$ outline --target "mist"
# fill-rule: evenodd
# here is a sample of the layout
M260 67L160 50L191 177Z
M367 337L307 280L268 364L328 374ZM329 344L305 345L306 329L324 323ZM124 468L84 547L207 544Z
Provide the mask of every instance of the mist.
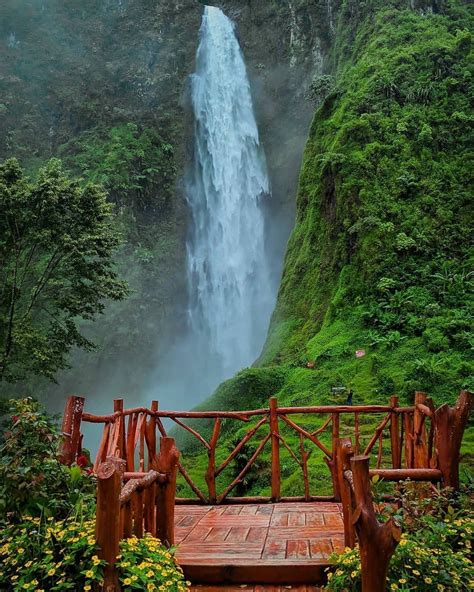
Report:
M33 172L49 157L60 156L73 174L88 176L77 164L76 153L86 133L105 139L108 129L133 122L141 129L157 130L163 141L173 146L176 171L174 183L165 193L161 183L150 189L144 205L136 206L133 192L124 195L114 187L109 196L116 205L125 240L116 258L121 276L129 282L133 294L125 302L108 304L104 314L93 322L81 323L81 331L98 345L95 352L73 351L69 368L58 373L56 385L36 378L24 384L2 387L4 392L39 396L51 411L61 413L65 398L72 393L86 397L86 409L97 414L111 412L113 398L124 398L127 406L147 405L158 399L162 409L190 409L206 399L221 382L255 361L261 353L278 289L286 243L294 221L294 202L300 161L313 106L303 100L302 93L320 64L290 66L257 48L246 48L249 23L236 21L236 30L246 67L256 128L254 160L264 162L266 180L249 193L258 206L243 225L251 230L244 241L260 237L243 258L250 267L226 287L219 314L224 323L226 306L235 322L222 341L211 338L209 321L212 311L196 323L196 315L215 292L216 286L196 304L196 290L202 292L206 277L205 267L201 268L201 285L193 287L190 257L202 257L192 246L196 235L196 214L190 200L192 182L196 186L196 168L202 165L196 157L196 123L191 91L204 6L196 1L109 0L106 4L85 1L79 6L66 6L57 0L9 0L0 7L0 72L7 83L7 92L15 93L15 110L2 123L2 137L9 139L0 149L0 157L16 156ZM237 299L244 308L237 313L230 303ZM233 177L233 184L245 185L245 177ZM242 295L246 282L253 291L251 296ZM294 93L294 106L288 97Z

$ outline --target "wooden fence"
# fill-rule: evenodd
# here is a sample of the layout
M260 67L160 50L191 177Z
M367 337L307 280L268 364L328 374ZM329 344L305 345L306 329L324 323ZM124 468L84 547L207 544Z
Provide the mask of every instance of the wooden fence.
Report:
M383 524L378 522L371 492L371 478L376 475L387 481L400 481L408 479L415 481L440 482L444 486L459 488L459 463L461 442L473 403L473 394L462 390L455 407L444 405L435 410L431 402L417 392L413 422L415 429L413 433L413 467L389 469L369 469L369 456L355 454L351 439L347 438L338 439L337 448L338 481L343 512L345 547L352 547L359 543L361 561L362 592L384 592L386 588L386 580L390 560L401 538L401 528L392 518ZM431 424L428 436L425 427L426 418L430 420Z
M155 400L150 408L124 409L123 400L115 400L113 414L100 416L84 412L84 398L70 397L67 402L63 425L63 443L60 455L66 464L73 463L82 448L81 422L104 423L103 432L93 469L96 474L101 463L111 456L118 456L126 462L125 475L140 477L153 466L157 453L157 437L168 437L163 421L166 419L191 435L207 453L208 460L204 478L207 488L206 492L195 482L186 466L186 459L178 460L178 470L196 498L177 498L177 503L247 503L270 501L312 501L320 499L340 500L340 488L337 469L337 442L340 437L352 437L355 454L376 454L375 469L438 468L445 486L459 486L458 472L460 443L459 430L455 429L449 406L445 404L435 411L433 403L424 393L417 392L414 406L400 407L396 396L391 397L389 405L286 407L279 407L275 398L270 399L269 408L246 411L226 412L203 411L199 412L160 411ZM271 496L235 498L229 495L242 481L267 445L271 448ZM333 496L322 496L310 491L310 474L307 462L314 451L323 457L332 477ZM301 496L288 498L281 495L281 454L285 454L295 462L302 474L303 491ZM250 424L249 428L221 462L217 464L216 455L224 421L235 421ZM217 479L229 475L231 464L253 440L258 441L246 463L229 481L218 488ZM373 424L377 417L381 418L371 437L363 436L361 426L370 420ZM207 440L196 428L197 419L213 423ZM298 445L291 447L288 440L291 433L297 436ZM307 422L321 421L316 429L310 429ZM466 390L460 397L469 398Z
M165 544L172 545L174 541L174 503L196 503L207 504L329 500L342 502L346 546L353 546L359 540L362 560L363 592L383 591L389 559L397 544L398 528L394 523L379 525L375 517L370 490L370 476L377 475L390 482L405 479L432 481L455 488L459 488L459 465L461 441L473 402L472 393L462 391L455 406L442 405L437 410L425 393L416 392L414 406L400 407L396 396L390 397L390 405L279 407L275 398L270 399L268 408L247 411L223 412L206 411L194 412L160 411L156 400L149 408L124 409L123 400L114 400L114 413L100 416L84 412L84 398L70 397L67 402L62 426L63 438L59 456L65 464L72 464L82 452L81 423L86 422L105 424L93 468L98 480L97 521L97 537L102 557L108 561L105 589L116 590L114 563L120 540L131 535L142 536L144 530L157 535ZM173 438L169 438L163 422L165 418L192 435L207 452L208 461L204 477L207 489L206 495L193 480L180 457ZM268 443L271 448L271 496L231 497L230 493L244 478ZM309 457L315 450L322 454L332 476L333 496L311 495ZM304 493L301 497L281 497L281 454L284 450L301 469ZM219 464L215 459L224 421L236 421L251 424ZM246 463L232 479L218 490L216 480L258 433L261 438ZM176 498L176 479L179 471L196 496L190 499ZM362 434L362 420L382 415L372 434ZM206 439L189 420L204 420L211 423L210 436ZM295 452L288 441L289 433L297 435L298 448ZM375 452L375 468L369 470L368 455ZM307 426L316 418L321 422L315 429Z

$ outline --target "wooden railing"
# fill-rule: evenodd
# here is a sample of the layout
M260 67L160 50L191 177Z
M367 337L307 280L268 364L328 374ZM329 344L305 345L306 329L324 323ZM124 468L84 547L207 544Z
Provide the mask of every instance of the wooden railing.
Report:
M459 457L462 438L473 402L473 394L462 391L455 406L444 405L435 410L431 402L417 392L413 419L412 446L408 458L413 460L413 467L369 470L369 455L356 455L350 438L340 438L336 444L337 452L338 480L343 515L345 546L353 548L358 541L361 561L362 592L384 592L386 588L386 580L390 560L401 537L401 527L392 519L380 524L377 519L371 491L371 478L377 476L386 481L399 481L403 480L437 482L456 489L459 487ZM431 424L428 432L425 428L425 423L428 418Z
M140 539L146 531L157 537L166 545L171 546L174 541L174 515L177 461L179 456L173 438L160 438L160 452L152 462L155 468L143 474L125 472L125 461L116 456L110 456L98 466L97 476L96 538L100 551L100 557L107 562L104 577L104 590L118 590L118 581L115 567L116 559L119 554L119 545L121 540L135 535Z
M352 436L355 455L376 453L375 470L425 468L439 468L445 485L457 487L460 441L458 436L449 436L455 417L446 404L435 411L433 403L424 393L417 392L414 406L398 407L398 397L391 397L389 405L279 407L275 398L270 399L269 408L244 411L215 411L181 412L159 410L156 400L149 408L124 409L123 400L115 400L113 414L100 416L84 412L84 398L70 397L67 404L63 425L64 442L61 453L64 462L72 463L82 447L81 422L103 423L104 427L94 466L96 474L102 461L111 456L117 456L125 460L127 473L142 472L152 467L156 454L157 436L168 437L165 420L191 435L206 452L208 459L206 469L200 480L205 483L207 491L192 477L184 459L178 460L178 471L193 493L195 498L177 498L178 503L218 504L222 503L266 501L312 501L320 499L340 500L340 487L337 468L337 441L342 436ZM231 493L243 480L267 446L271 448L270 462L271 466L270 495L254 497L231 497ZM312 474L307 463L314 452L319 453L329 468L333 489L333 496L322 496L310 491ZM302 496L288 498L281 494L282 456L300 468L302 475ZM223 432L229 420L248 423L249 427L232 449L217 449ZM247 462L233 475L231 464L256 441ZM198 420L205 421L209 430L206 438L197 428ZM363 431L366 426L378 421L377 427L368 434ZM470 400L467 391L463 391L459 400Z
M423 393L417 391L413 407L399 407L397 397L391 397L389 405L345 406L278 407L277 399L271 398L267 409L232 412L188 412L160 411L155 400L149 409L142 407L124 410L123 400L115 400L113 414L100 416L84 412L84 398L70 397L67 402L62 426L63 438L59 456L65 464L72 464L82 452L81 422L105 424L93 468L98 480L96 534L102 558L108 562L104 590L119 590L115 568L120 540L134 534L139 538L146 531L158 536L165 544L172 545L174 541L174 503L229 503L330 500L342 501L346 546L352 547L358 539L361 554L363 592L380 592L384 590L389 560L395 549L400 533L399 527L391 521L382 525L377 521L370 491L370 478L375 475L392 482L407 479L440 482L445 486L459 488L459 462L462 437L473 402L473 394L462 390L455 407L444 405L435 409L432 401ZM207 496L202 492L183 465L173 438L168 437L164 422L165 418L193 436L207 452L208 460L204 478L207 488ZM269 442L271 446L271 496L233 498L228 495L243 479ZM333 496L311 496L309 457L315 449L322 453L332 477ZM281 455L285 453L302 469L304 496L290 498L281 496ZM229 420L252 424L230 451L218 463L216 453L224 422ZM250 457L234 478L218 493L216 480L242 452L245 446L260 433L261 438ZM176 481L178 470L197 497L190 499L176 499ZM361 417L384 414L372 434L363 434ZM198 419L213 422L207 439L189 421ZM376 451L375 469L369 470L369 453ZM298 452L290 446L289 435L297 435ZM305 449L308 442L314 446L312 450ZM320 420L320 425L314 426L315 418Z

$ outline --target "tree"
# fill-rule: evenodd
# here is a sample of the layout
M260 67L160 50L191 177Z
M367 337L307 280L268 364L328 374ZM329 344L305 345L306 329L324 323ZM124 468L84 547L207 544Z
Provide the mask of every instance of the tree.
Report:
M79 332L78 323L82 318L90 320L103 311L106 299L121 300L128 294L126 284L119 280L114 270L112 255L121 240L115 228L111 204L107 203L105 194L99 186L91 184L84 185L77 179L70 179L62 168L61 162L54 159L41 169L34 181L29 180L16 159L9 159L0 165L0 379L12 382L20 380L31 374L46 376L53 381L56 370L67 367L67 354L73 346L91 349L95 346Z

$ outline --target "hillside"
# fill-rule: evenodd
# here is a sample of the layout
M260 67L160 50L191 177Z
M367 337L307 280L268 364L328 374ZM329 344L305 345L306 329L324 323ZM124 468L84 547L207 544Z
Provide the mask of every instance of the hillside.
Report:
M288 245L278 299L264 351L255 366L223 384L199 409L248 409L266 406L269 396L277 396L281 405L344 403L346 392L333 393L331 386L352 389L354 403L385 402L395 392L403 403L411 403L415 389L429 392L437 404L455 399L461 388L472 386L472 279L469 229L471 176L466 164L473 154L469 145L473 89L471 33L473 20L472 9L455 2L434 13L409 9L404 2L374 2L367 8L351 12L349 3L342 5L337 24L336 42L328 60L330 68L315 86L325 95L315 113L304 155L297 198L297 220ZM472 449L472 430L466 434L465 452ZM291 493L297 485L291 474L285 485ZM232 427L227 428L228 443L236 436ZM264 481L254 475L256 492ZM364 357L356 357L356 350L364 350Z

